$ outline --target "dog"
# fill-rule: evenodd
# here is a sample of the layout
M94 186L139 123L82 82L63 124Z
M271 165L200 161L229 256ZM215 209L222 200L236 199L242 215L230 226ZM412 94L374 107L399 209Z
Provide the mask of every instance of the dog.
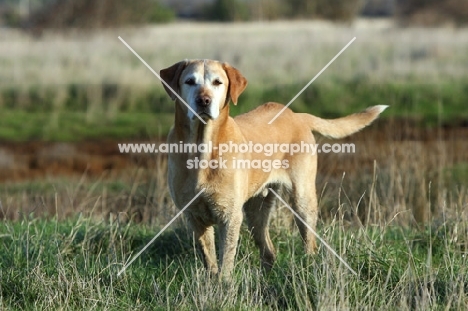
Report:
M212 273L229 278L234 268L234 261L242 222L245 215L249 229L260 252L262 266L267 272L273 266L276 256L275 249L269 235L269 216L275 202L275 195L267 189L285 187L290 191L292 208L311 228L315 228L317 220L317 200L315 184L317 169L317 154L305 153L292 154L286 151L276 150L269 156L260 152L241 152L237 147L222 154L219 148L208 150L192 150L188 152L168 153L168 184L173 201L180 210L187 205L200 191L204 190L202 194L188 206L185 213L196 240L201 246L206 268ZM341 138L357 132L374 121L387 106L373 106L359 113L328 121L306 113L295 113L287 107L272 123L268 124L285 106L271 102L264 104L249 112L233 118L229 115L230 102L236 105L240 95L247 86L247 80L237 69L228 64L213 60L185 60L159 71L165 90L175 103L175 122L168 136L168 144L190 144L220 146L259 145L273 144L277 146L297 144L315 144L312 130L330 138ZM307 254L313 254L317 248L315 237L305 224L295 218ZM262 163L266 160L277 164L270 170L244 166L239 168L235 165L238 160ZM219 267L215 247L214 224L219 226ZM211 165L195 167L194 162L203 160ZM223 166L216 166L218 159Z

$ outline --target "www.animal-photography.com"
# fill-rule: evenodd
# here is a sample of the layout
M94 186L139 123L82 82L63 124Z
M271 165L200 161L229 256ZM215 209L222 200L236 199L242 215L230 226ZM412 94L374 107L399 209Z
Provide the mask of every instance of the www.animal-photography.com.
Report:
M347 310L351 309L462 310L468 309L468 53L468 6L464 1L336 0L267 0L176 0L0 0L0 309L11 310Z

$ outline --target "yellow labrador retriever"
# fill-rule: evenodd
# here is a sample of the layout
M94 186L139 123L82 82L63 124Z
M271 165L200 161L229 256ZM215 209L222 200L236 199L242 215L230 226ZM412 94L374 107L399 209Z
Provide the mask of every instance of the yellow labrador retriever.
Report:
M315 183L317 164L316 154L311 152L292 153L286 146L315 144L312 130L333 138L341 138L356 132L371 123L388 106L375 106L358 113L334 120L326 120L307 114L294 112L287 108L272 124L268 124L284 106L277 103L267 103L250 112L234 118L229 116L229 102L237 103L239 96L246 87L247 81L238 70L226 63L210 60L184 60L160 71L161 78L168 84L164 86L171 99L176 100L175 123L168 136L168 144L196 144L200 146L212 146L211 150L191 150L187 152L170 153L168 160L168 181L171 195L178 208L183 208L202 189L206 190L186 209L186 215L203 252L206 266L209 271L228 277L233 269L240 229L244 213L250 230L259 249L263 267L269 271L275 260L275 250L269 236L269 215L274 203L274 194L266 190L270 187L276 189L283 185L291 192L292 208L314 229L317 219L317 201ZM295 219L304 243L306 253L313 253L316 248L315 237L302 222ZM213 225L219 225L220 241L220 265L218 269ZM257 152L262 146L279 147L270 152ZM247 151L239 147L250 146L256 147Z

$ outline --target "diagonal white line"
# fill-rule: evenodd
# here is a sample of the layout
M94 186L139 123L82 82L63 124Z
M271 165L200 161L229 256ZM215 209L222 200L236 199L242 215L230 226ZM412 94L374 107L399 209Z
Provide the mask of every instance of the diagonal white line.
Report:
M316 232L316 231L305 222L288 204L284 201L280 195L271 188L268 189L273 192L284 205L303 223L320 241L323 244L328 248L330 252L338 258L356 277L358 275L357 274L346 262L342 257L338 255L334 249L327 244Z
M200 120L202 122L205 124L207 123L188 105L171 87L161 78L159 74L148 65L144 59L140 57L138 53L136 53L119 35L119 40L140 60L160 81L169 89L170 89L173 94L183 103L186 105L189 110L193 112L195 116L197 116Z
M339 56L341 54L355 41L356 37L354 37L334 58L312 79L311 79L303 89L299 91L297 95L292 99L290 101L281 111L277 113L277 114L273 119L268 122L268 124L272 124L277 117L287 109L290 104L298 97L302 94L302 92L320 76Z
M194 202L196 198L198 198L205 190L205 188L202 188L198 194L189 202L186 205L182 210L178 212L176 216L165 226L156 235L151 241L147 243L145 247L139 252L118 272L117 276L119 276L141 255L158 237L179 217L190 205L190 204Z

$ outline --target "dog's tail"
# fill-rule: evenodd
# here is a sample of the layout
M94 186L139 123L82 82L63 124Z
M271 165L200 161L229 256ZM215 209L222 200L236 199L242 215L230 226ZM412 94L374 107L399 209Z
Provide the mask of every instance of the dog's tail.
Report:
M364 111L336 119L324 119L305 113L299 113L301 120L310 126L311 130L315 131L325 136L332 138L342 138L352 134L360 130L375 120L388 106L384 105L376 105L368 108Z

